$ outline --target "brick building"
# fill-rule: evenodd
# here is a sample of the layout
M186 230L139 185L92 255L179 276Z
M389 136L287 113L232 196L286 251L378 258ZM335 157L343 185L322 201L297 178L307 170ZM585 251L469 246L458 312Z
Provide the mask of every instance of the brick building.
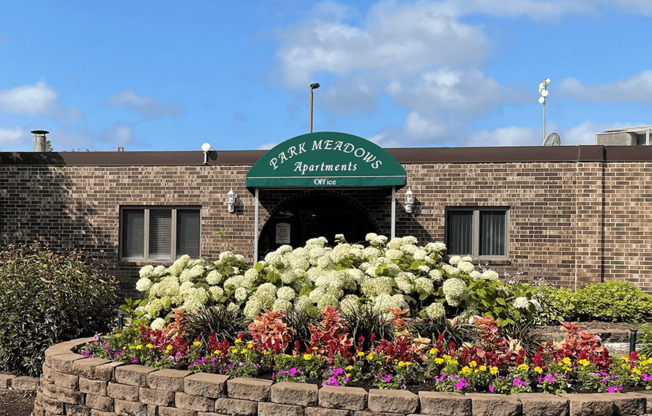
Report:
M415 235L422 244L432 241L446 241L451 254L473 254L477 262L510 277L529 281L540 278L554 284L572 287L613 279L628 280L652 293L652 244L647 239L652 222L652 149L648 147L590 145L584 146L460 148L403 148L378 150L376 156L395 164L405 175L401 178L357 182L343 174L324 172L328 165L309 164L319 170L307 182L281 176L263 184L253 173L261 160L270 167L282 148L289 166L301 171L298 153L287 152L295 137L269 151L208 151L205 160L202 152L46 152L0 153L0 246L41 240L57 250L81 249L105 261L110 271L121 279L124 295L133 296L138 269L146 264L169 264L182 252L214 258L225 249L245 255L251 262L282 243L301 244L308 238L322 234L332 241L335 233L344 233L348 241L359 241L370 231L389 236ZM355 144L375 151L374 144L351 135ZM300 137L309 140L339 133L317 133ZM414 204L406 210L406 192L414 196ZM361 154L358 172L371 158ZM229 190L235 197L232 211L227 205Z

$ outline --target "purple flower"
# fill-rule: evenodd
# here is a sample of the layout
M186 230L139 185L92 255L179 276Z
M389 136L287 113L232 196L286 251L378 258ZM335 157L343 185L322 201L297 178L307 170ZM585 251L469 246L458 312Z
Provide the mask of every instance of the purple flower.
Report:
M491 393L495 392L494 391L494 388L492 384L490 384L488 388Z
M556 381L556 379L551 375L549 374L544 377L544 380L554 384Z
M138 362L138 359L136 357L132 357L131 362L131 363L135 363L134 364Z
M616 392L616 388L614 386L610 386L608 389L608 393L614 393Z

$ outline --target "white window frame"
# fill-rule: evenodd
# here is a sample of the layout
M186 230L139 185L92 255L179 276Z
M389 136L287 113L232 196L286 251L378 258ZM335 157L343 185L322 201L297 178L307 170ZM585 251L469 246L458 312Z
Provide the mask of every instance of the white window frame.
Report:
M510 208L505 206L452 206L445 209L445 240L447 245L450 237L449 220L449 212L467 212L472 211L472 253L455 253L448 251L448 255L456 255L463 256L470 255L473 259L496 260L505 260L509 258L509 234L510 212ZM505 226L504 235L505 255L479 255L480 249L480 211L501 211L505 213Z
M197 211L200 219L200 231L198 236L199 240L199 250L201 254L201 207L197 206L121 206L119 218L119 248L120 260L131 261L169 262L177 260L177 214L178 210L182 211L187 210ZM170 257L165 259L157 258L149 258L149 246L150 216L150 211L167 211L171 212L171 246ZM143 250L144 252L143 257L127 257L123 255L124 242L122 238L125 238L123 228L124 221L123 214L125 210L140 210L144 211L144 237L143 235L144 246Z

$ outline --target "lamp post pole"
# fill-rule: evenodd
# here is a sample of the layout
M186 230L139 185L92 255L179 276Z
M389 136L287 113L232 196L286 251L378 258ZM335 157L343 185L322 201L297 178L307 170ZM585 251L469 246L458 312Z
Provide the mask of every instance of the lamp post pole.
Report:
M313 131L313 92L314 90L319 88L321 84L317 83L314 83L310 84L310 105L309 103L310 110L309 108L310 113L309 118L310 118L309 123L309 132L312 133Z
M539 103L541 103L543 107L543 142L545 142L546 134L546 106L547 98L549 94L547 88L551 81L548 77L539 84L539 92L540 94Z

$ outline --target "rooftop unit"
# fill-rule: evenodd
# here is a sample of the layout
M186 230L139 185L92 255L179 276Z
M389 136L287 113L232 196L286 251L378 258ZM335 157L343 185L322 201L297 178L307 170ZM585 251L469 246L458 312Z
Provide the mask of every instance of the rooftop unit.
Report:
M652 125L645 125L647 126L627 127L607 130L602 133L597 133L595 136L595 144L600 145L636 146L645 145L651 145Z

